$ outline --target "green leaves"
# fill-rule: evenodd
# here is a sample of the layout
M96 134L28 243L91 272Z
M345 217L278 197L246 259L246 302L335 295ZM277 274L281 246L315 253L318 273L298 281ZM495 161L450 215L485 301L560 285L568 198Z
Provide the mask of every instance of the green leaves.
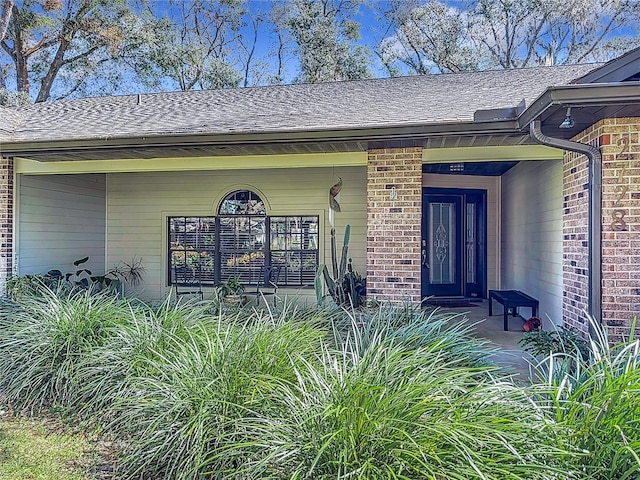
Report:
M89 259L89 257L87 256L73 262L73 264L76 268L77 267L82 264L86 263Z
M540 377L547 379L547 391L540 389L540 403L548 408L563 428L562 443L573 445L587 454L575 459L576 467L585 473L582 478L597 480L632 478L640 477L640 340L633 340L614 346L608 344L605 327L590 318L591 329L594 333L586 354L577 348L551 354L539 366ZM634 320L631 330L636 329Z
M284 304L280 312L240 311L213 314L209 304L164 304L155 308L85 291L61 296L43 287L36 296L26 290L16 303L0 303L0 393L13 408L35 411L52 407L114 439L119 448L118 473L126 478L137 477L187 479L223 478L233 480L252 478L291 479L496 479L632 479L640 475L640 344L638 340L610 348L602 331L592 342L589 361L579 356L563 362L570 353L555 354L547 360L548 383L522 387L491 362L492 348L475 338L459 314L401 306L385 306L348 315L342 310L329 311Z

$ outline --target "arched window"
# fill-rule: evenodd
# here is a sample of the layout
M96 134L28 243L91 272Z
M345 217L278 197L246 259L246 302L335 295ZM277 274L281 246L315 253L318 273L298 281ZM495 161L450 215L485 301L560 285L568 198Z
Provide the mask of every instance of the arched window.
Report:
M224 279L238 276L242 284L255 284L265 263L267 221L265 205L257 194L248 190L240 190L228 194L222 201L218 211L219 229L220 277Z
M319 258L319 217L315 215L304 215L268 216L264 202L255 192L248 190L237 190L226 195L220 204L216 216L172 216L168 218L168 284L195 283L206 285L216 285L230 278L237 277L243 285L255 285L258 281L264 266L277 265L282 266L279 282L282 286L312 287Z
M266 215L266 210L263 202L257 194L248 190L239 190L231 193L226 196L221 203L218 213L220 215Z

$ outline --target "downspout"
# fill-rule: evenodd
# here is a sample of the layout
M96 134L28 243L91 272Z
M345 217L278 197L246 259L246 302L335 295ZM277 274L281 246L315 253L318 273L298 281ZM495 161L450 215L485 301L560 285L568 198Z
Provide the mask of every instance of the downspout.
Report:
M545 136L541 130L541 123L538 119L530 123L530 136L538 143L549 146L586 155L589 161L589 219L588 242L589 246L588 263L588 312L596 321L601 321L602 316L602 236L602 156L599 149L590 145L574 141ZM591 334L591 326L588 330Z

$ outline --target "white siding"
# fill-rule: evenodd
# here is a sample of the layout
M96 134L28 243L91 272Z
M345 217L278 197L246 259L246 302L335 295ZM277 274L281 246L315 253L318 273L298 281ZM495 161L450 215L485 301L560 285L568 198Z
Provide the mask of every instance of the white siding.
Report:
M527 161L520 163L506 173L502 178L502 288L520 290L538 299L540 303L539 315L549 328L551 321L560 325L562 320L562 161Z
M214 171L130 173L108 174L107 231L108 246L107 263L112 264L135 257L142 258L145 269L145 282L139 295L150 300L159 300L169 293L166 286L167 260L166 217L172 215L214 215L222 198L231 191L241 189L255 190L266 203L268 215L304 214L320 215L322 233L325 238L325 249L319 253L321 263L329 260L328 190L341 177L345 183L340 196L342 212L335 214L335 223L340 243L346 223L352 227L349 255L360 272L365 272L366 258L366 167L336 167L328 168L275 169L257 171L236 170ZM301 292L291 289L287 293L313 296L313 289L306 289Z
M499 214L499 200L500 196L499 185L499 177L487 176L453 175L423 174L423 187L444 188L478 189L487 191L487 285L488 289L496 289L499 284L499 238L499 222L497 221Z
M59 269L65 272L73 271L73 261L88 255L91 259L85 266L93 271L102 273L105 268L105 175L101 174L83 175L35 176L18 175L17 240L17 265L19 274L44 273L51 269Z

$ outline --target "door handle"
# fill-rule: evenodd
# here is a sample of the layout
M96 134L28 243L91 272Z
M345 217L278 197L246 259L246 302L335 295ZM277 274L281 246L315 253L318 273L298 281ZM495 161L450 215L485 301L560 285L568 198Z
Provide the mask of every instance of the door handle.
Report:
M422 257L422 264L425 268L429 269L430 267L429 263L427 262L427 258L426 249L422 249L421 253Z

